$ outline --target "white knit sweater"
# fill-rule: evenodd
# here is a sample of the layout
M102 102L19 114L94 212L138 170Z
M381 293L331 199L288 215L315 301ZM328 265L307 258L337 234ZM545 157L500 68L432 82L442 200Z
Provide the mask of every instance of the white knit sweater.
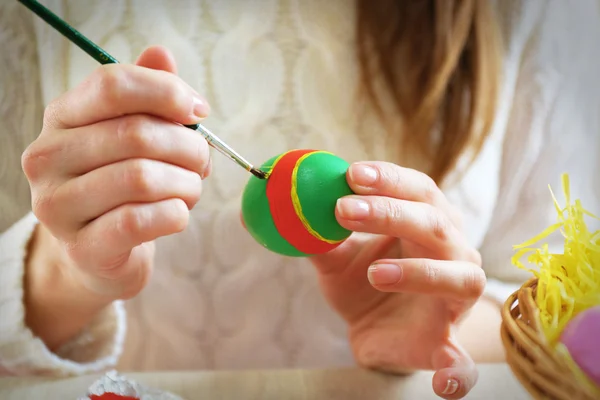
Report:
M141 295L123 305L118 302L63 349L54 355L25 327L22 283L25 246L37 221L29 212L29 189L20 168L20 153L39 132L44 104L78 83L97 66L95 62L25 10L15 1L0 4L0 233L0 320L0 366L12 373L78 374L116 365L124 370L336 366L353 364L343 323L325 303L308 260L284 259L256 245L239 223L239 200L248 174L220 155L214 156L214 169L186 232L157 241L156 274ZM164 44L172 50L178 60L182 77L210 100L214 112L206 124L257 164L292 147L332 150L347 160L388 160L412 167L414 161L399 159L398 139L384 135L380 126L367 120L365 129L359 129L350 100L357 73L352 41L354 25L352 2L345 0L185 0L66 0L48 0L43 2L123 62L131 62L147 44ZM487 294L500 301L529 275L510 266L511 246L534 235L555 221L548 184L560 192L560 173L570 173L573 193L591 208L600 205L599 163L600 137L600 13L598 0L561 1L501 0L498 8L506 44L504 80L497 120L487 144L468 174L445 194L464 212L469 240L480 249L490 281Z

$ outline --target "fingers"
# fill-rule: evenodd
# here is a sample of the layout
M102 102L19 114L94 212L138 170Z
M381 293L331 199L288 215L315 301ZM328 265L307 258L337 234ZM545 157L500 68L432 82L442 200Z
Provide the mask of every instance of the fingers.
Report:
M482 268L475 264L468 262L423 259L396 259L392 260L380 260L370 266L368 270L368 279L372 286L381 291L385 292L414 293L431 295L474 303L481 297L486 285L486 277Z
M348 170L348 182L354 192L360 195L372 195L388 197L429 204L439 209L450 217L453 222L459 227L460 223L458 215L434 181L428 175L410 168L404 168L388 162L362 162L352 164Z
M475 366L471 366L469 367L446 368L436 372L433 377L433 389L436 394L442 398L450 400L461 399L467 395L473 388L477 382L478 374L477 370Z
M123 64L109 64L99 68L85 81L77 87L55 100L47 107L44 119L44 126L48 128L57 128L64 129L92 124L97 122L130 114L147 114L183 124L197 123L208 114L209 108L205 100L180 78L170 72Z
M462 234L454 225L446 214L437 208L425 203L401 200L380 196L347 196L338 200L336 207L336 216L340 224L345 228L354 231L392 236L418 244L436 253L436 258L449 259L463 259L470 260L474 256L473 252L466 244Z
M120 206L130 203L151 203L173 198L181 199L188 209L192 208L200 198L201 190L201 179L198 174L175 166L156 161L143 159L131 159L102 167L84 175L66 182L53 192L52 199L53 207L35 210L41 221L62 231L66 232L78 229L83 225L107 212Z
M143 204L126 204L116 208L93 221L78 232L77 240L69 248L69 255L76 263L89 271L100 269L108 270L113 266L120 266L126 262L132 248L160 237L180 232L188 225L189 211L185 203L179 199L169 199L153 203Z
M440 397L448 400L461 399L467 395L473 388L477 382L478 378L478 372L475 364L468 354L461 348L457 345L450 343L443 346L433 354L433 365L436 372L432 379L432 384L434 392Z
M89 126L61 131L41 137L28 149L25 158L24 169L29 178L33 180L51 175L60 175L66 178L79 176L101 167L127 159L140 158L160 161L181 167L197 173L204 178L208 176L210 156L208 143L201 135L185 127L154 117L142 115L133 115L100 122Z

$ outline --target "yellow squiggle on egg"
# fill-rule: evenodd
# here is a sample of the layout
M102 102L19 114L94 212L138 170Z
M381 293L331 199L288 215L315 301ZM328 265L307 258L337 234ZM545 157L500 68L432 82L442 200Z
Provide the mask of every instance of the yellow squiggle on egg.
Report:
M334 240L325 238L321 235L314 229L313 229L308 220L303 213L301 204L297 190L297 177L299 168L302 162L308 157L318 153L325 154L333 154L325 151L316 151L305 154L299 158L292 172L292 177L291 175L292 182L291 197L294 208L297 215L306 230L314 237L322 241L331 244L335 244L340 243L344 240Z

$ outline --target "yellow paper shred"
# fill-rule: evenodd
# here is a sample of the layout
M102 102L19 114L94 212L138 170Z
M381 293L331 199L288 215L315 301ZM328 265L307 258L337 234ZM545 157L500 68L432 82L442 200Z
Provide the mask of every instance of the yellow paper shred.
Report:
M568 322L581 311L600 304L600 231L590 232L583 217L599 218L582 207L579 200L571 201L568 174L562 174L562 184L567 206L561 208L550 187L550 191L557 213L557 222L532 239L513 247L516 251L511 261L515 266L532 272L538 279L538 287L535 301L540 311L541 323L545 334L550 343L555 345L560 338L560 334ZM564 236L564 250L562 254L550 253L546 243L536 247L532 246L558 231ZM530 264L537 265L537 269L527 268L521 260L525 257Z

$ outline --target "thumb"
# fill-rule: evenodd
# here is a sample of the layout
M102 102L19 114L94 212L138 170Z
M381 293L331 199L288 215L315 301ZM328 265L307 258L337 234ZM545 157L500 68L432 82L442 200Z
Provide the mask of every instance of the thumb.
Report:
M161 70L177 74L177 67L175 59L172 53L166 48L162 46L151 46L142 52L138 58L135 64L144 67L157 70Z
M432 359L433 367L436 371L433 377L432 382L434 392L440 397L448 400L461 399L469 393L476 383L478 378L478 372L475 364L465 349L461 346L452 338L447 344L442 346L438 351L434 352Z

